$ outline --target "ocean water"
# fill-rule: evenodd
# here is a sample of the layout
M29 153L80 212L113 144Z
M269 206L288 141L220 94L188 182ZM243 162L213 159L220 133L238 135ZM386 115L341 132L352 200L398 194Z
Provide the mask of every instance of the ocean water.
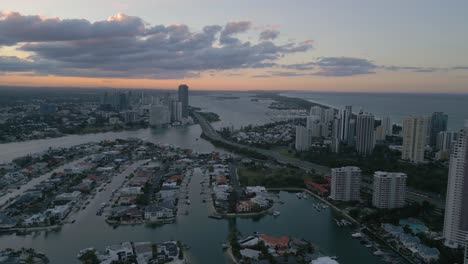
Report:
M465 119L468 119L468 94L420 94L386 93L349 93L327 92L312 92L294 91L281 93L284 96L301 98L318 103L338 108L343 108L347 105L353 105L353 112L358 112L361 107L366 112L372 113L378 118L387 115L391 117L393 123L401 124L401 121L404 117L414 115L430 115L434 112L444 112L449 115L448 125L448 129L455 131L463 127Z

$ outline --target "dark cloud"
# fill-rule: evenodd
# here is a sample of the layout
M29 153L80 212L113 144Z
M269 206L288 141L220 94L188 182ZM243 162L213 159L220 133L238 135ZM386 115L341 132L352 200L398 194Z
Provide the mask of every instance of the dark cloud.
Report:
M271 29L266 29L260 33L259 39L262 40L273 40L277 38L279 35L281 33L277 30Z
M106 20L92 23L81 19L62 20L58 19L45 19L38 16L23 16L18 13L4 13L0 14L0 45L17 45L18 50L29 52L31 56L26 59L20 59L15 57L1 58L0 71L13 72L25 72L69 76L112 77L176 78L198 76L202 71L213 70L226 70L248 68L270 68L276 65L276 60L292 53L304 52L312 49L312 44L307 41L297 43L291 42L280 45L270 40L253 43L239 39L236 35L251 30L251 21L229 22L224 27L219 25L207 25L200 31L193 31L186 25L163 25L149 26L140 18L119 14Z
M145 28L144 22L139 18L120 14L110 17L106 20L93 23L83 19L67 19L63 20L56 18L50 19L46 19L39 16L24 16L15 12L0 12L0 45L13 45L23 42L35 42L64 41L79 40L95 38L129 37L144 34Z
M220 35L220 43L223 44L228 45L239 44L240 40L232 36L234 35L248 31L251 27L251 22L249 21L239 21L237 22L230 22L226 24Z
M316 62L316 64L319 69L318 71L313 73L313 75L326 76L348 76L368 74L373 74L378 67L372 62L366 59L347 57L320 57Z

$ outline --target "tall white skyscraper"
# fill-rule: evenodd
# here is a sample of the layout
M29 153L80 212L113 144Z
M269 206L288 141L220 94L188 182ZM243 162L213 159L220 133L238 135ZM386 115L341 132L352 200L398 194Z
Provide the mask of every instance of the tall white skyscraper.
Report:
M448 151L452 145L452 143L456 140L457 134L453 132L449 131L442 131L437 134L436 144L436 148L437 150Z
M322 107L318 106L312 106L310 110L310 115L313 116L318 116L320 121L321 122L325 122L325 111Z
M179 101L172 101L172 103L171 108L172 106L171 113L171 118L172 122L182 121L182 103Z
M374 173L373 192L373 198L372 202L374 206L378 208L385 209L399 208L404 207L405 203L406 191L406 174L402 173L378 171Z
M412 162L419 163L424 161L424 152L427 140L430 118L421 116L422 117L408 117L403 120L403 135L402 158L404 160L408 160Z
M310 149L311 143L311 139L310 130L305 127L301 126L296 126L296 130L295 147L297 151L306 151Z
M331 108L329 108L324 111L325 118L324 122L327 123L332 122L335 118L335 109Z
M343 201L356 201L360 200L361 173L360 168L348 166L349 167L335 168L331 169L331 191L330 198L334 200Z
M343 143L344 142L348 143L350 135L350 121L352 113L352 107L350 106L346 106L344 110L341 111L340 122L341 122L340 127L340 139Z
M468 238L468 155L468 120L465 120L464 128L459 132L458 137L452 148L450 157L448 183L447 189L443 235L445 239L445 245L449 247L454 248L465 246Z
M389 116L384 116L381 121L381 125L383 129L383 132L385 136L389 136L392 135L393 125Z
M369 113L361 113L357 116L356 127L356 149L359 154L364 155L370 155L374 149L375 145L374 120L374 116Z

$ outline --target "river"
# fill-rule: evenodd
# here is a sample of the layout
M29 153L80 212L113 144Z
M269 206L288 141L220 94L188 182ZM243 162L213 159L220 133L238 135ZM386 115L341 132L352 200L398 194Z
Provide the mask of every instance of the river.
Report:
M52 264L77 263L76 255L80 249L91 247L103 249L108 245L115 244L125 241L147 241L160 242L168 240L180 240L192 247L187 253L192 263L198 264L221 263L228 263L228 259L221 249L221 244L226 241L228 233L228 220L214 220L207 217L211 210L208 203L202 203L200 195L201 187L197 178L202 177L200 171L196 171L190 184L189 195L192 202L189 208L189 215L178 216L176 223L155 227L149 227L144 225L130 226L122 226L115 229L105 223L104 218L94 215L101 202L107 201L108 193L102 192L85 210L72 217L77 221L73 224L67 224L57 231L42 231L25 235L7 234L0 235L0 248L11 248L31 247L48 255ZM237 226L244 236L256 231L263 232L273 235L289 235L311 240L323 254L340 256L340 264L360 263L365 264L383 263L366 248L350 237L352 231L335 225L333 221L334 213L329 209L318 213L312 206L314 199L300 200L293 194L281 192L279 197L285 204L275 204L275 209L281 211L280 217L266 216L256 219L237 219ZM107 139L134 137L154 142L173 144L203 152L218 150L211 143L199 138L202 129L197 125L188 126L105 133L85 135L74 135L58 138L4 144L0 145L0 161L7 161L20 156L45 150L50 147L65 147L82 143ZM214 126L230 126L239 127L244 125L265 123L271 121L266 114L269 102L251 102L248 93L234 93L241 98L220 100L212 97L200 96L191 96L191 104L195 106L206 106L206 110L218 113L223 121L219 122ZM107 192L113 188L111 184Z

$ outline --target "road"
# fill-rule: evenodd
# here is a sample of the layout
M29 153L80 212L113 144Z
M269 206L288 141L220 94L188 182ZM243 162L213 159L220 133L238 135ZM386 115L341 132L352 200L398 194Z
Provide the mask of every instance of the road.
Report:
M230 182L234 189L237 194L237 197L241 197L242 193L242 189L240 186L240 185L237 172L237 164L235 161L229 165L230 175Z
M314 171L319 174L326 175L330 175L330 168L328 167L301 160L284 156L278 152L254 147L248 146L227 140L221 137L211 125L209 122L204 119L201 115L194 113L195 118L198 120L204 134L211 139L215 140L234 147L247 149L262 154L279 163L287 165L287 164L292 165L307 171ZM435 205L437 209L441 211L445 208L445 202L444 198L426 192L408 188L405 198L411 202L420 202L427 201ZM362 183L366 189L371 191L373 187L371 184Z
M60 172L67 168L70 168L81 162L82 162L89 156L86 156L81 158L65 164L60 166L49 172L38 177L34 178L25 184L20 186L20 188L14 190L10 193L8 193L0 198L0 209L3 209L3 207L9 204L9 200L12 198L18 197L22 195L23 193L32 188L36 185L41 183L42 182L47 180L51 177L53 173Z

